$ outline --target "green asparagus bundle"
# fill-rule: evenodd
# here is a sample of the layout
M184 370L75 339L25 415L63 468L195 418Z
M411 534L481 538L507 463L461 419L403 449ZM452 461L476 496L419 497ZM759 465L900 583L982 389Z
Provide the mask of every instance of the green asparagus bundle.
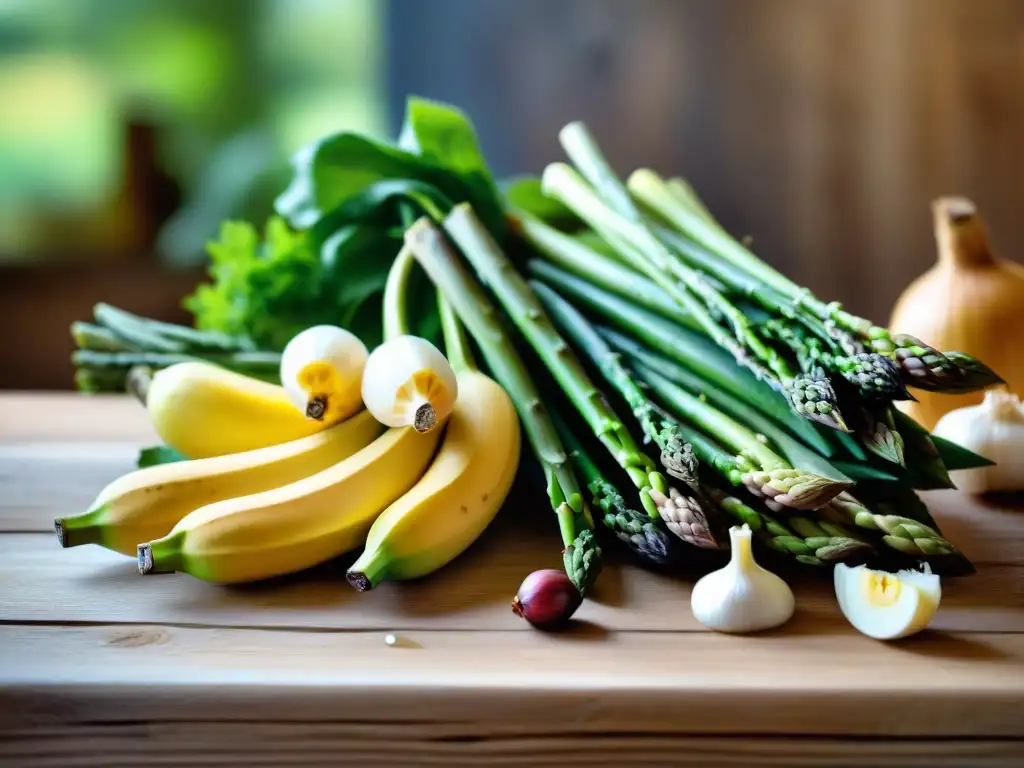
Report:
M611 456L621 467L637 488L642 506L652 518L678 513L671 501L667 479L656 467L652 459L640 449L627 428L612 409L603 393L595 386L568 343L555 328L540 302L527 283L483 226L470 207L459 204L445 220L444 226L485 283L491 288L508 315Z

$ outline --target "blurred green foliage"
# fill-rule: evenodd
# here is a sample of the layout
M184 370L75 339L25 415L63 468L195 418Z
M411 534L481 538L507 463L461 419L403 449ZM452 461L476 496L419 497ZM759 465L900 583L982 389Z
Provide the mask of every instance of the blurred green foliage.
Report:
M116 197L124 174L126 124L135 121L156 127L159 169L183 190L183 205L163 228L156 244L165 257L183 264L205 259L204 244L217 235L221 220L232 218L265 221L288 174L288 158L297 148L340 127L379 134L384 125L379 19L381 3L372 0L5 0L0 3L0 178L0 261L48 251L55 228L40 225L54 214L85 219ZM73 237L67 228L57 236Z

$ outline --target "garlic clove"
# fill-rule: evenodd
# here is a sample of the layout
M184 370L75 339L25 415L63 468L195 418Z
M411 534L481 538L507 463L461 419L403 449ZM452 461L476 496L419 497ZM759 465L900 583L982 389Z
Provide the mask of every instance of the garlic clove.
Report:
M330 423L341 421L362 408L360 389L363 371L368 357L368 350L361 340L346 329L328 325L320 325L305 329L290 340L282 353L280 371L282 385L295 405L310 418Z
M731 559L726 566L703 577L694 585L691 595L691 609L695 618L702 624L713 630L726 633L749 633L775 628L789 621L795 611L795 596L784 580L757 564L753 556L751 545L752 533L748 525L730 527Z
M980 404L960 408L946 413L935 426L934 433L995 462L993 466L954 471L949 474L959 489L970 494L1024 490L1024 406L1018 396L1002 390L988 390Z
M910 636L927 627L937 612L941 599L941 583L939 577L928 570L921 572L903 570L894 574L861 566L851 567L838 563L834 570L834 584L836 596L842 613L858 631L874 639L891 640Z
M382 423L390 427L412 426L419 432L428 432L442 423L449 416L457 398L458 388L455 374L446 357L430 342L420 337L403 335L383 343L370 354L363 372L362 385L362 398L368 410Z

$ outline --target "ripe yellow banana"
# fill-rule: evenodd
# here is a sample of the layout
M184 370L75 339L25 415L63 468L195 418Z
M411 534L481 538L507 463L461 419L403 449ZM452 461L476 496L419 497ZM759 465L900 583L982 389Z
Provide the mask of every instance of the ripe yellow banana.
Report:
M518 417L511 399L496 382L476 370L458 373L458 398L447 424L445 437L437 457L419 482L378 517L369 531L365 551L348 572L349 582L359 590L368 590L384 579L414 579L441 568L468 548L488 526L506 497L518 467L521 438Z
M317 434L265 448L222 456L154 466L131 472L114 481L101 491L89 511L79 515L54 520L58 538L63 547L94 543L134 557L139 544L165 535L185 516L199 507L218 501L269 490L317 473L347 458L368 445L384 431L384 427L365 410Z
M338 422L309 419L298 409L282 386L268 383L203 362L186 362L176 364L155 373L145 392L146 406L155 429L163 441L189 458L198 459L257 449L286 442L317 433Z
M391 428L365 448L332 467L288 485L249 496L226 500L197 509L181 520L166 537L138 546L139 572L182 571L213 583L235 583L259 580L302 570L333 558L361 545L373 521L381 511L415 484L428 466L440 439L440 429L422 435L411 427Z

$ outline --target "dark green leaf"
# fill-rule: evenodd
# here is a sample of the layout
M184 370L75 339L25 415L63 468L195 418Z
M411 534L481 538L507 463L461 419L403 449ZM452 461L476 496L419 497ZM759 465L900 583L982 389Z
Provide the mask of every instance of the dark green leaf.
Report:
M976 468L995 465L995 462L947 439L931 434L931 440L943 461L949 471Z
M894 482L900 479L897 474L866 462L851 462L832 459L831 462L836 468L855 480L874 480L879 481Z
M307 229L350 197L376 181L384 179L421 179L436 170L426 166L423 160L416 155L360 134L345 132L326 137L296 153L292 160L294 174L291 185L275 200L275 209L296 228Z
M456 107L436 101L414 96L407 100L404 126L400 146L447 167L460 174L475 172L487 173L487 164L481 151L475 129L466 115Z
M141 449L137 461L137 466L141 468L182 461L188 461L187 457L170 447L165 445L160 445Z
M436 217L446 215L454 204L437 186L411 179L387 179L372 183L347 199L343 203L319 220L310 230L310 238L314 247L319 247L340 228L353 224L362 224L375 227L386 227L401 222L400 204L412 204L417 217L424 213Z

